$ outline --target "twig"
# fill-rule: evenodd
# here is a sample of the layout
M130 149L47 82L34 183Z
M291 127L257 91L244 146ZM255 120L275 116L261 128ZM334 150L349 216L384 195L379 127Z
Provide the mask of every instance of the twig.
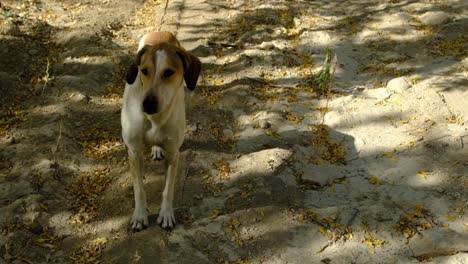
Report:
M330 66L332 70L330 74L330 78L328 81L326 89L327 91L327 99L325 109L322 113L322 118L321 125L325 124L324 123L325 116L328 111L328 108L330 100L332 87L332 83L334 78L337 62L337 58L335 53L332 60L331 55L332 57L333 51L330 50L332 49L327 49L327 53L325 63L330 65ZM325 65L328 71L331 69L326 66L328 65Z
M10 201L10 203L26 196L38 194L41 195L49 196L53 194L49 193L43 192L38 191L34 191L32 192L21 194L12 199L6 198L0 200L1 201Z
M358 212L359 214L359 209L354 208L355 211L348 222L346 226L349 227L354 221L357 216Z
M250 79L248 80L254 81L258 83L260 83L264 85L266 85L277 88L281 88L281 86L276 86L278 85L271 84L262 80L257 79L246 76L240 76L243 78Z
M52 149L52 153L54 156L57 151L62 137L63 122L63 119L60 119L59 130L59 134L57 138L55 147Z
M218 46L225 47L238 48L238 46L236 45L225 43L219 43L211 41L208 41L207 44L211 46Z
M169 0L166 0L165 3L164 11L161 17L159 24L158 31L160 31L162 26L163 26L165 17L167 12L168 4Z
M314 222L327 229L330 229L330 226L320 221L310 214L305 211L301 209L300 211L299 209L299 213L300 213L309 220Z

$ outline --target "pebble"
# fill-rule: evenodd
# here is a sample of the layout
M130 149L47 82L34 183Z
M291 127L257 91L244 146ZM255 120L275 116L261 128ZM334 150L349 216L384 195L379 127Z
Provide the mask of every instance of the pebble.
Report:
M468 57L467 57L463 59L461 63L462 63L463 67L468 69Z
M263 129L267 129L271 127L271 125L267 120L263 119L259 121L259 127Z
M7 143L8 141L8 144L12 145L17 143L17 141L15 137L14 136L10 136L12 137L9 137Z
M411 82L405 77L399 77L393 79L388 82L386 87L389 91L401 93L411 87Z
M36 84L34 87L34 92L37 96L37 94L41 94L43 90L44 85L42 84Z
M31 49L28 51L29 55L33 56L38 54L40 52L36 49Z
M33 222L30 227L30 231L35 234L39 234L38 235L43 233L43 228L39 223L35 222Z
M420 21L424 24L433 26L440 25L450 20L450 18L448 14L444 12L440 11L429 11L431 12L427 12L419 17Z
M87 95L85 95L81 93L78 92L76 93L72 96L71 95L71 100L74 102L83 102L88 103L91 99L91 97Z
M265 49L270 49L274 48L274 45L270 42L263 42L260 44L260 48Z
M223 129L223 134L228 137L231 138L235 137L234 136L234 134L232 130L230 129Z

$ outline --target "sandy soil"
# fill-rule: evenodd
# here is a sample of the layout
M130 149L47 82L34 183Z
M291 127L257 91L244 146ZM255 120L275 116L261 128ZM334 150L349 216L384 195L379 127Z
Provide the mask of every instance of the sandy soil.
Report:
M176 1L110 0L67 1L51 0L5 1L0 4L0 263L378 263L468 263L468 221L467 217L468 153L466 146L468 113L467 68L468 5L461 1L286 1L180 0ZM203 61L203 71L199 86L188 100L188 125L175 201L177 226L173 231L162 230L156 223L164 180L162 164L147 159L146 181L151 226L137 234L128 230L133 207L133 195L126 160L126 151L120 136L120 111L126 67L134 57L139 36L154 30L174 31L184 47ZM323 68L327 47L335 53L335 74L331 82L318 81L317 76ZM320 84L330 84L328 92L320 96Z

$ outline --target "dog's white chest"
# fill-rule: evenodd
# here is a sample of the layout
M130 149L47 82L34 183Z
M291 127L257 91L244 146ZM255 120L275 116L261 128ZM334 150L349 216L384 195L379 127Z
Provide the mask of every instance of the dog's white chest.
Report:
M155 144L160 145L165 141L167 140L167 137L160 127L153 124L152 124L149 130L146 131L145 137L146 141L152 144Z

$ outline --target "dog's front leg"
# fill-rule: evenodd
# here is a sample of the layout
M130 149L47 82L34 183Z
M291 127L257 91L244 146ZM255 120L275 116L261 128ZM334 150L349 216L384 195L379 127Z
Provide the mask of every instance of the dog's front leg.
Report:
M129 157L130 169L133 179L133 183L135 203L135 208L131 222L132 229L136 231L142 230L144 227L148 226L148 218L147 207L146 194L144 190L143 181L143 162L142 155L141 151L129 148L128 153Z
M172 155L167 155L170 156L166 161L166 175L165 186L162 197L162 202L157 221L161 226L162 228L166 228L170 229L174 227L175 223L175 218L173 208L173 202L175 181L177 176L179 163L179 151Z

